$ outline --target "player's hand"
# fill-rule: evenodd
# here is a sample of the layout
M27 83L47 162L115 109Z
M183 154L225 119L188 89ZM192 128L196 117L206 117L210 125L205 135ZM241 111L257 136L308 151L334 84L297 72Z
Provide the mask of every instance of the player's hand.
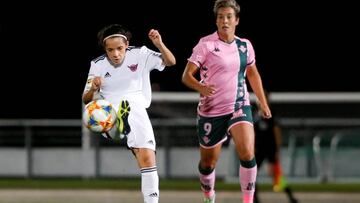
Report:
M210 85L202 84L202 86L199 91L201 95L206 96L210 96L214 95L216 90L215 91L215 87L214 85Z
M92 82L91 90L94 91L98 91L100 89L101 83L101 77L95 77Z
M271 111L268 105L261 105L261 107L262 117L268 119L272 117Z
M151 29L148 34L149 38L156 47L159 47L161 45L162 41L162 39L160 33L157 31L159 30Z

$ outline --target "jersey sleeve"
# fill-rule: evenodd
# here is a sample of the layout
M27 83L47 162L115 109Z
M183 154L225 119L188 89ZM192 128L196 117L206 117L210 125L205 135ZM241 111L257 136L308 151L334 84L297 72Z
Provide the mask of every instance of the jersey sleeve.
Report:
M196 64L197 67L201 67L202 63L203 65L206 58L207 52L206 45L201 39L199 42L193 49L192 55L188 59L188 61L193 63Z
M94 78L101 75L100 73L100 69L99 68L93 60L90 65L90 68L86 82L85 87L83 92L89 91L92 85L92 82Z
M247 41L248 54L247 61L247 66L251 66L251 65L255 64L255 52L251 42L248 39Z
M155 69L159 70L160 71L164 70L165 66L165 65L162 58L161 53L154 51L150 49L145 46L142 46L140 52L142 54L146 57L145 66L148 71L149 69L149 72Z

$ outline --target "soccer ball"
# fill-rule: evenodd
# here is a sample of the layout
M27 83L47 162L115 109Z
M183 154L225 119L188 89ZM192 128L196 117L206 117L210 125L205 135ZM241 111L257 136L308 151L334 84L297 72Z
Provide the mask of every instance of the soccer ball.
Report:
M92 101L86 105L83 114L82 120L84 124L87 128L93 132L99 133L103 133L107 132L115 125L116 119L117 117L116 112L112 105L109 101L101 99L102 100L96 100Z

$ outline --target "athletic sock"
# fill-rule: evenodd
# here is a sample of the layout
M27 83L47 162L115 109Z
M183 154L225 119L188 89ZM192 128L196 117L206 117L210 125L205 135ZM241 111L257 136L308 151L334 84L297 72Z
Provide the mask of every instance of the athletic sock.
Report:
M141 190L143 194L144 199L144 203L158 203L159 199L159 179L156 166L152 167L142 168L141 171Z

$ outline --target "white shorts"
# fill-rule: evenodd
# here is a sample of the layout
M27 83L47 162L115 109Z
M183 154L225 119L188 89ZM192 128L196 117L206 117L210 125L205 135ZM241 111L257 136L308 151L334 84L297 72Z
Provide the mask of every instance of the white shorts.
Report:
M128 120L131 130L129 134L127 136L127 144L129 148L146 148L151 149L155 151L156 149L156 143L153 130L146 108L133 102L129 101L130 109ZM109 131L109 133L113 138L115 137L119 137L119 131L117 130L117 126L113 126L115 127L113 129Z

